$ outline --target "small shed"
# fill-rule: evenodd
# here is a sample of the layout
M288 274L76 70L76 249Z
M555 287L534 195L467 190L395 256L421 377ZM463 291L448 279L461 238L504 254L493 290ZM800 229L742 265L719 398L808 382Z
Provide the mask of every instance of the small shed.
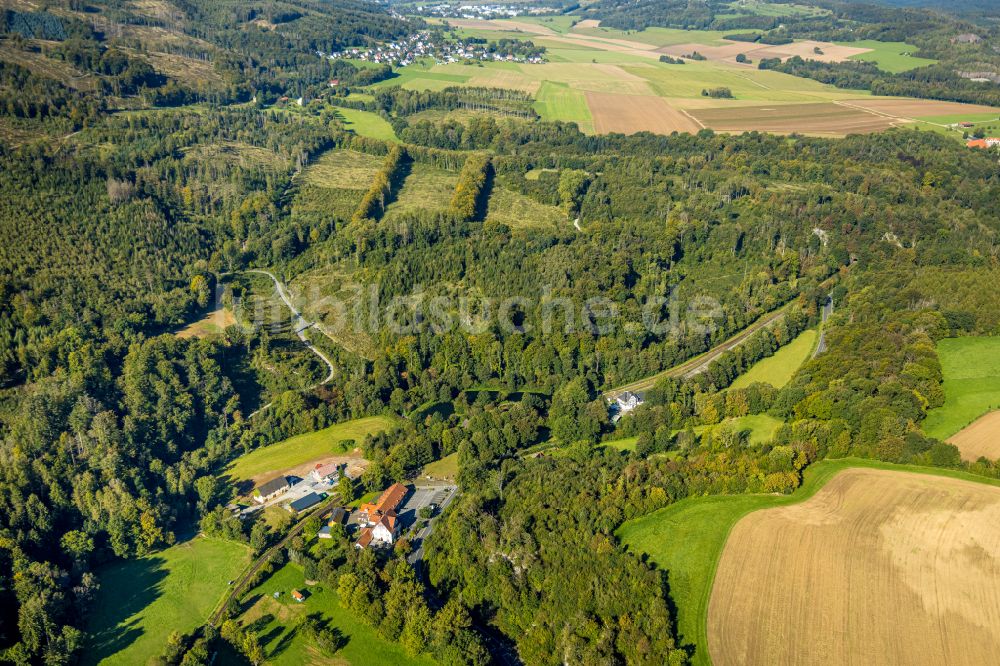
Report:
M290 594L295 601L300 603L304 601L305 597L303 593L298 590L292 590Z

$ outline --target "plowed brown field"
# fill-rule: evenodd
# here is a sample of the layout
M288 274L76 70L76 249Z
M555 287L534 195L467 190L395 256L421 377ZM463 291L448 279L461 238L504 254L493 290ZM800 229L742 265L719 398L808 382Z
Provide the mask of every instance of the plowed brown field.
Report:
M760 665L897 664L911 666L994 664L1000 651L1000 487L931 475L869 469L849 469L838 474L810 499L800 504L753 512L735 524L721 556L709 604L708 621L709 651L715 666Z
M778 104L755 106L725 107L691 110L692 115L707 126L720 131L747 131L754 130L781 133L798 132L802 133L841 136L852 133L871 133L904 123L900 119L838 104L821 102L804 104Z
M683 112L673 107L663 98L650 95L622 95L587 91L585 95L593 120L596 133L620 132L626 134L632 134L643 130L663 134L669 134L674 131L695 133L701 128L697 122Z
M1000 458L1000 411L994 411L978 419L947 440L958 448L964 460L974 461L981 457L993 460Z

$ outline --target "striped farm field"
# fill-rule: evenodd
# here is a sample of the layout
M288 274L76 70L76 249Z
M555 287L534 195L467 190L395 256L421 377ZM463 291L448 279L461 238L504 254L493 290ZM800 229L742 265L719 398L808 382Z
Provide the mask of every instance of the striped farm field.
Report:
M958 448L963 459L973 461L983 457L993 461L1000 459L1000 410L989 413L981 417L951 437L947 441Z
M712 662L717 666L752 664L785 664L808 665L882 663L922 665L994 663L1000 648L1000 489L971 481L875 469L852 469L840 472L809 500L795 505L753 512L738 522L729 535L717 568L708 611L708 643Z
M765 105L750 107L697 109L691 112L701 123L720 131L738 132L755 130L777 133L797 133L840 136L853 133L867 133L885 130L902 122L894 118L843 105L822 102L813 104Z
M700 125L686 113L670 106L664 98L648 95L619 95L604 93L586 92L586 100L593 118L595 132L601 134L615 132L631 134L641 131L647 131L662 134L669 134L674 131L694 133L701 129Z

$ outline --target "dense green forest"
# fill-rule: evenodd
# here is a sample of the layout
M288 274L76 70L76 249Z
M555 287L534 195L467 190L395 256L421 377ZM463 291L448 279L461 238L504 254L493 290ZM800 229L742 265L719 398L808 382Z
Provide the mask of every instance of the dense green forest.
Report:
M403 34L405 22L366 3L281 2L164 3L170 14L142 13L127 3L53 4L44 12L5 11L0 44L34 65L0 65L0 662L71 664L86 650L85 627L105 563L152 553L199 529L263 552L289 529L236 518L224 508L236 492L222 471L236 456L294 435L369 414L413 415L389 432L357 442L371 465L339 490L346 501L415 475L429 462L457 454L461 495L436 524L420 576L405 561L408 543L380 555L355 550L340 532L319 555L301 535L290 539L259 577L290 561L337 591L342 603L386 639L447 664L485 664L509 643L525 663L683 664L690 655L678 640L666 575L624 550L612 535L621 523L692 495L792 491L811 461L848 455L966 469L1000 477L994 461L961 462L956 447L926 437L920 423L944 398L934 342L952 335L998 333L997 278L1000 191L995 152L973 151L935 133L898 130L837 140L763 134L583 135L574 123L540 123L525 92L445 88L434 93L358 87L376 75L321 59L313 52ZM312 341L334 360L335 380L317 387L325 371L295 336L284 310L269 320L256 309L275 305L271 282L244 269L261 267L306 285L320 271L363 286L347 311L395 312L362 325L363 351L318 334ZM613 425L602 392L660 372L699 355L780 308L783 316L694 376L661 378L634 413ZM828 351L808 360L788 385L729 388L736 376L819 322L820 307L831 295L838 309L824 327ZM259 637L229 607L224 624L165 644L162 664L208 664L215 649L259 664ZM357 188L334 196L308 179L324 158L347 153L374 166ZM394 209L408 180L433 172L451 185L439 207ZM388 119L402 143L386 143L347 131L338 111L360 107ZM172 335L213 307L217 298L237 312L237 323L207 340ZM272 107L273 98L311 89L336 74L366 97L328 90L304 107ZM558 225L493 217L500 196L557 213ZM762 413L782 421L773 441L757 445L726 419ZM155 64L154 51L208 64L199 80ZM691 25L712 26L711 4L684 3ZM338 638L312 619L303 629L318 645L335 646ZM587 10L612 22L621 4L603 1ZM173 47L155 43L147 27L174 31ZM806 26L794 29L832 36L840 24ZM469 112L446 120L417 113L458 109ZM635 436L634 451L602 445ZM40 57L68 68L41 74ZM906 78L929 91L936 79Z

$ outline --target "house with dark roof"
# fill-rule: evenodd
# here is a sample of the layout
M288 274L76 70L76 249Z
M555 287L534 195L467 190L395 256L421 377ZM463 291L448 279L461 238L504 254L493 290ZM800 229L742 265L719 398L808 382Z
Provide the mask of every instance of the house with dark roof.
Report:
M254 499L260 503L264 503L269 500L287 491L291 485L285 476L278 476L257 487L254 492Z
M288 509L293 513L299 513L315 506L321 502L323 498L321 495L313 492L306 495L292 502L288 505Z
M337 525L344 525L349 515L347 511L342 507L336 507L331 512L326 521L326 524L318 531L317 536L321 539L332 539L332 528Z

